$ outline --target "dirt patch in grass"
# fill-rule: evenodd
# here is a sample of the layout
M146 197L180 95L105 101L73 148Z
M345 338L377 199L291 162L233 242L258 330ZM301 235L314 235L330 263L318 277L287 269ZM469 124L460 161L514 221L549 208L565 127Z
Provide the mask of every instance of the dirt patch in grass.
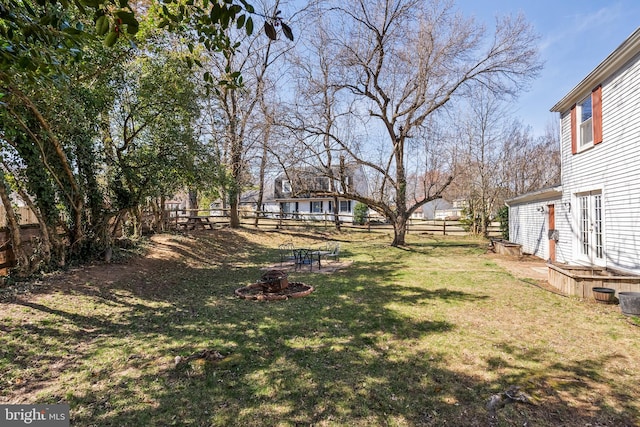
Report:
M43 295L60 291L66 291L78 286L104 289L118 282L129 281L143 293L151 288L158 290L157 286L161 285L161 281L156 282L154 287L142 282L152 278L161 277L163 273L193 268L221 267L238 268L246 262L251 262L250 255L244 248L250 243L257 246L269 246L292 238L290 234L283 233L230 231L223 229L213 233L194 231L187 234L159 234L150 236L143 244L142 251L144 255L133 257L121 262L91 264L47 274L35 281L0 288L0 301L7 301L17 298L27 298L31 295ZM328 267L327 272L333 271Z

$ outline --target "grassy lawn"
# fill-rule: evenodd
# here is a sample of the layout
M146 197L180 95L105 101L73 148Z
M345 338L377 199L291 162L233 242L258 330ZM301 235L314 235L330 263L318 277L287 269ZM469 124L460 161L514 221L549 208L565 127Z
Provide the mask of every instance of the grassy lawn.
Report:
M423 426L640 426L640 328L621 315L617 306L606 306L556 295L506 273L485 252L486 242L473 239L409 235L407 248L390 248L388 235L358 233L334 235L294 234L229 230L168 237L155 245L155 257L52 276L32 286L32 292L9 297L6 288L0 307L0 403L70 403L73 426L272 426L276 425ZM265 265L278 259L277 245L288 239L299 245L319 243L324 237L341 241L343 258L353 264L333 274L295 273L289 279L314 285L316 291L304 298L269 302L236 299L232 291L259 278ZM530 403L512 403L487 411L488 400L515 385L530 398ZM206 349L221 353L223 360L188 357ZM176 366L175 356L186 358Z

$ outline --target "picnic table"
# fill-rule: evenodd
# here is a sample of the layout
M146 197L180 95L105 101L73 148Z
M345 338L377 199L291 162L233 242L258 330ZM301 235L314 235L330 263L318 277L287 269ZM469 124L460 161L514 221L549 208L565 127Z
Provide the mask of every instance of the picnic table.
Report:
M188 230L194 230L197 228L205 229L208 228L212 230L214 223L210 222L209 217L205 216L188 216L184 222L178 223L183 227Z

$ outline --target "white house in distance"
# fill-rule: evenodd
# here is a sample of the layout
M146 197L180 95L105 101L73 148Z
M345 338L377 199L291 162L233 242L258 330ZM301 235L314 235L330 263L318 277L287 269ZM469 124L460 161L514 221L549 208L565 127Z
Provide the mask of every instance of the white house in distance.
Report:
M508 200L510 240L523 245L523 251L555 262L573 265L600 266L627 273L640 274L640 27L550 110L560 113L562 182L560 186L524 195Z
M281 175L275 179L274 192L274 200L278 204L280 212L286 216L316 220L333 219L333 214L338 214L341 221L353 221L353 214L356 202L344 197L338 197L337 206L334 202L334 198L329 194L334 188L340 195L347 190L355 191L360 194L366 194L366 178L359 167L348 167L343 172L344 176L340 179L334 178L333 182L327 176L312 169L294 169L288 170L286 175Z
M443 198L438 198L426 203L420 208L416 210L412 216L415 219L438 220L455 220L461 217L466 201L462 199L456 199L451 202Z

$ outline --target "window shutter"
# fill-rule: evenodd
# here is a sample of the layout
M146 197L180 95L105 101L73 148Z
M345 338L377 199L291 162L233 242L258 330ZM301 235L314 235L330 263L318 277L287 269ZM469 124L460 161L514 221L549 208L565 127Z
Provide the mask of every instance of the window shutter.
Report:
M577 152L577 128L576 105L575 105L571 108L570 115L571 137L571 148L572 154L576 154Z
M593 131L593 140L594 144L598 144L603 141L602 130L602 88L603 87L599 86L592 91L592 109Z

